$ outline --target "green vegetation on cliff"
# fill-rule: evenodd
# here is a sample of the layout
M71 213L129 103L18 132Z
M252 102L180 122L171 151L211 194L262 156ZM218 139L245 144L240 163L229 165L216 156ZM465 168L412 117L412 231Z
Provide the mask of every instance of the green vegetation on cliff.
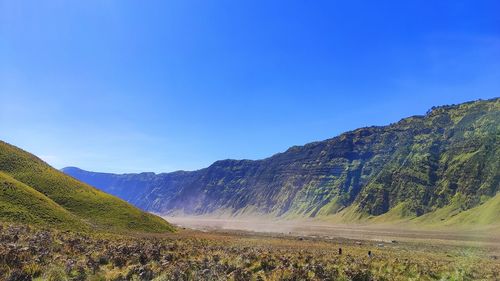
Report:
M494 205L483 209L491 210L491 223L500 223L498 200L493 200L499 191L500 179L500 98L453 105L432 108L425 116L413 116L387 126L361 128L327 140L294 147L266 159L256 161L244 160L229 160L217 161L208 168L192 172L180 172L156 175L151 173L116 175L88 172L73 168L64 169L66 173L118 196L142 208L160 213L221 214L234 216L255 215L265 215L285 217L327 217L341 214L352 220L382 216L386 219L396 220L431 217L427 214L449 211L452 215L438 218L458 223L471 220L454 218L460 212L478 210L485 206Z

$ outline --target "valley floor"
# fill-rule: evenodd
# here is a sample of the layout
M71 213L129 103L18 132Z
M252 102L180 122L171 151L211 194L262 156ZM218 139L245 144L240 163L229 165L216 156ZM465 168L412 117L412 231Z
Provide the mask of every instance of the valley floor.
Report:
M141 234L118 235L78 233L37 228L22 225L0 224L0 280L200 280L500 280L500 263L497 244L474 244L469 239L469 244L449 243L436 239L410 241L415 237L390 242L387 235L383 240L371 239L369 234L366 239L348 239L337 236L310 235L305 237L298 232L286 233L214 229L194 230L180 227L176 233L149 235Z
M341 224L318 220L288 220L241 218L232 219L195 216L193 217L163 217L168 221L181 227L189 228L204 231L242 231L259 233L278 234L285 236L299 236L326 239L332 239L341 238L373 241L382 243L396 241L438 245L455 245L488 247L498 255L500 251L500 229L496 227L474 227L462 228L421 226L404 223L382 224Z

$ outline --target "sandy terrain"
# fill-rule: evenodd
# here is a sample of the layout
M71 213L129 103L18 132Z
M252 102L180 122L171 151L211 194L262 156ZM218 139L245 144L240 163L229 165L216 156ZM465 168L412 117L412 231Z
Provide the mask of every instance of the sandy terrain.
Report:
M500 235L496 232L484 230L470 231L472 230L425 230L413 228L402 225L361 225L333 224L321 221L305 220L296 221L284 220L248 219L229 219L198 217L163 217L177 226L206 231L240 231L297 236L317 237L323 239L343 238L359 240L370 240L383 242L400 241L429 243L438 244L483 246L500 249Z

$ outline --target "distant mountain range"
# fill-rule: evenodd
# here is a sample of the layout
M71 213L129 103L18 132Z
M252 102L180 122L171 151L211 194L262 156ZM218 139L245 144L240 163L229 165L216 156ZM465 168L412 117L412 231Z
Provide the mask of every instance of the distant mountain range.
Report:
M156 216L145 212L116 197L105 193L64 174L50 166L35 156L16 147L0 141L0 221L31 224L80 231L129 232L168 232L173 231L173 227L164 220Z
M301 217L340 217L344 221L354 221L369 218L431 220L446 223L500 223L500 198L498 194L500 182L500 98L489 100L482 100L455 105L434 107L423 116L413 116L387 126L367 127L344 133L334 138L291 148L284 152L262 160L227 160L217 161L207 168L190 172L123 174L95 173L72 167L64 168L62 172L119 197L145 210L162 214L245 216L261 215L286 218Z

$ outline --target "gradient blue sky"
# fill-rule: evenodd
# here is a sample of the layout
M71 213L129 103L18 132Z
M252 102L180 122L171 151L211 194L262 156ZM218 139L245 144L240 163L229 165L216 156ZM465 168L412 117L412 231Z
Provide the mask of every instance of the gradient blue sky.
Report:
M259 159L284 150L291 146L328 138L361 126L389 124L409 115L422 114L432 106L500 96L500 1L332 1L187 1L20 1L0 0L0 138L36 154L57 168L70 165L96 171L121 172L190 170L205 167L217 159L234 158Z

